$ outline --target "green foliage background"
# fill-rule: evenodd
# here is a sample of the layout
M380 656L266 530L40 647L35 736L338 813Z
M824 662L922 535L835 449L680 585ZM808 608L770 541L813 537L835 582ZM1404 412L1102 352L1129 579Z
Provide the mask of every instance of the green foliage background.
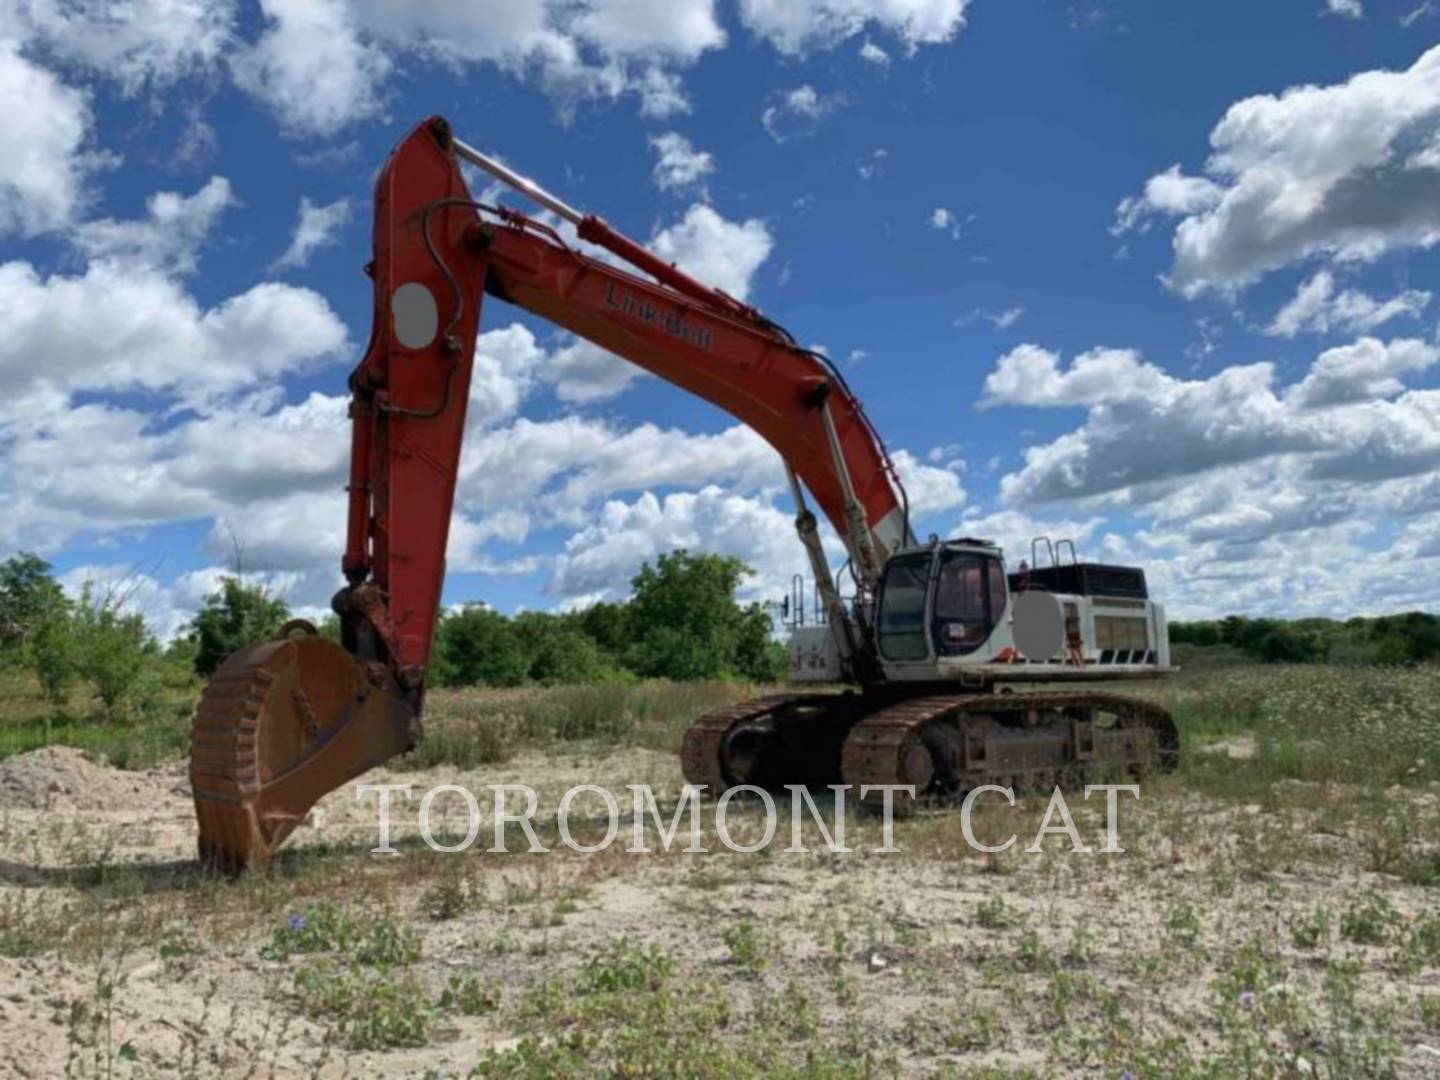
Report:
M509 617L478 603L445 614L438 622L430 684L457 687L591 686L661 680L685 683L773 683L785 678L785 647L773 638L773 621L760 604L739 605L734 595L750 570L736 558L679 550L661 555L632 578L630 599L567 613L523 612ZM132 722L153 714L182 719L199 686L232 652L272 637L289 616L287 605L261 586L233 577L221 579L181 636L162 648L131 604L124 582L101 589L93 584L68 597L43 559L22 552L0 563L0 665L14 673L24 672L43 695L46 737L53 722L107 725ZM1170 635L1184 666L1225 655L1268 662L1400 666L1440 660L1440 616L1414 612L1374 618L1282 620L1233 616L1218 620L1170 623ZM331 616L320 629L334 639L339 625Z
M193 645L195 671L202 676L210 676L234 651L270 638L290 616L287 606L282 600L273 597L263 588L247 584L234 576L221 579L219 588L207 597L192 623L188 635Z
M682 550L660 555L653 565L646 563L632 581L632 598L623 603L599 603L579 612L563 614L528 612L510 617L477 605L443 617L438 629L434 677L441 685L517 686L528 683L559 684L663 678L685 681L736 678L761 682L777 681L785 673L784 647L772 639L772 621L760 604L739 605L733 595L749 569L738 559Z
M1320 618L1285 620L1231 616L1216 621L1170 622L1170 642L1198 646L1230 646L1253 658L1267 662L1401 665L1440 659L1440 617L1418 611L1374 618L1356 617L1343 621Z
M575 613L524 612L509 617L477 604L444 615L438 626L430 679L433 685L505 687L632 682L643 679L776 681L785 673L784 647L772 639L772 621L759 604L739 605L733 596L749 570L737 559L678 551L661 556L633 579L634 597L623 603L603 603ZM168 712L174 702L159 702L163 688L194 695L193 677L207 678L234 652L272 637L290 616L286 603L261 586L235 577L222 578L181 635L162 649L140 615L130 610L125 583L102 590L88 584L78 597L67 597L44 559L22 552L0 563L0 661L31 673L58 719L80 719L69 711L79 689L93 703L94 721L129 721L159 706ZM320 632L337 639L339 622L332 616L321 623Z

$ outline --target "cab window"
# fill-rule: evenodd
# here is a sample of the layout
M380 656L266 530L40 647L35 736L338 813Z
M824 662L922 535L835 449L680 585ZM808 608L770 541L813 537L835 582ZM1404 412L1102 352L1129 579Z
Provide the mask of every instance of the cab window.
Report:
M926 636L926 603L932 559L929 553L910 556L903 556L892 559L887 567L880 600L878 627L879 648L884 659L899 661L925 660L930 656Z
M967 653L974 650L987 640L1005 605L1003 566L997 558L967 552L944 554L937 582L934 616L934 626L937 651L947 654Z

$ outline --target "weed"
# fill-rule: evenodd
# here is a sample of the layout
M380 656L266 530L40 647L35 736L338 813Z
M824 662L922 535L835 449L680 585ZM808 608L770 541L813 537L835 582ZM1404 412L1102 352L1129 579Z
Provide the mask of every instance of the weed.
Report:
M1056 1024L1063 1025L1070 1021L1071 1010L1076 1002L1091 997L1091 981L1087 975L1061 970L1053 972L1046 993L1047 1006Z
M372 924L368 936L364 938L356 954L357 960L362 964L383 968L411 964L421 957L421 944L418 936L412 929L397 924L387 918L381 918Z
M961 1007L943 1028L942 1040L947 1050L956 1053L980 1053L991 1049L997 1045L1002 1030L999 1012L993 1008L981 1007Z
M1075 965L1088 965L1095 959L1095 934L1090 930L1083 928L1076 928L1073 932L1065 954L1065 962Z
M1427 966L1433 966L1440 958L1440 912L1431 911L1417 916L1406 929L1403 941L1397 951L1396 964L1402 971L1414 975Z
M1017 913L1007 905L1003 897L996 896L979 902L976 909L976 920L981 927L988 929L999 929L1015 925L1020 921Z
M1032 929L1027 929L1022 934L1015 953L1016 964L1024 971L1051 971L1056 966L1052 952L1045 944L1038 933Z
M1382 945L1388 941L1399 920L1398 915L1391 904L1382 894L1372 889L1365 893L1342 912L1339 922L1339 930L1343 939L1362 945Z
M294 954L347 951L354 946L363 933L356 918L329 900L311 906L303 913L289 916L285 925L274 930L270 942L261 952L267 959L282 960Z
M796 1040L812 1040L820 1030L820 1012L814 1001L797 982L791 981L786 987L783 993L762 995L757 1001L752 1021L757 1027L776 1031L786 1038Z
M285 925L273 931L271 941L261 952L267 959L282 960L294 954L306 954L327 952L353 954L355 960L362 964L381 968L412 963L420 957L421 947L418 935L384 916L369 922L348 912L327 900L309 907L303 914L290 916Z
M1330 1066L1336 1076L1392 1076L1400 1054L1400 1045L1391 1030L1390 1019L1382 1009L1369 1010L1359 1004L1357 994L1361 967L1358 961L1336 961L1328 965L1323 980L1323 996L1328 1015L1327 1047Z
M447 859L442 862L439 878L426 890L421 899L422 909L435 921L451 920L462 915L471 903L471 889L468 881L459 867L459 860Z
M1313 950L1328 942L1331 933L1332 919L1328 909L1316 906L1307 913L1293 915L1288 922L1291 940L1297 949Z
M673 968L673 961L657 946L635 946L623 937L613 941L586 961L576 982L577 993L585 994L648 991L657 991L670 975Z
M336 1026L345 1045L354 1050L366 1050L425 1045L433 1020L433 1012L417 979L409 972L396 975L383 972L369 972L356 965L341 967L325 958L305 964L295 972L294 986L303 1011L312 1018Z
M1199 913L1189 900L1181 900L1170 907L1166 915L1164 925L1168 937L1175 942L1188 948L1194 946L1198 940L1202 929Z
M754 921L748 918L744 918L724 932L723 939L733 962L751 975L759 975L768 967L772 946L767 937Z
M475 1016L495 1011L499 1007L501 995L497 989L487 985L474 971L452 974L435 1007L443 1011L455 1011L467 1016Z
M37 955L57 947L64 939L69 923L64 910L42 902L19 890L7 890L0 898L0 956L18 958Z

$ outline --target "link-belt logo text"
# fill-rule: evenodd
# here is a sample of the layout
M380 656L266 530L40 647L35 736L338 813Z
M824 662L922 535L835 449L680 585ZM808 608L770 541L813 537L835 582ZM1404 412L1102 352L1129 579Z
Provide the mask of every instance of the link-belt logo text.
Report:
M645 299L636 297L627 290L608 282L606 290L606 305L617 309L627 316L649 325L657 326L672 335L703 349L710 349L714 340L710 329L685 322L682 312L678 310L663 311Z

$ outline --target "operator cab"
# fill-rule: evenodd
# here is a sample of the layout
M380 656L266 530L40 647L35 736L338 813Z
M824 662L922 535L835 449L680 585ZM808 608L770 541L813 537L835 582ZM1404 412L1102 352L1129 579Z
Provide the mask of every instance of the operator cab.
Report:
M877 636L881 660L896 662L924 661L934 657L956 657L971 653L987 642L1005 614L1008 598L1007 581L1000 549L985 541L962 539L897 553L888 561L877 600Z

